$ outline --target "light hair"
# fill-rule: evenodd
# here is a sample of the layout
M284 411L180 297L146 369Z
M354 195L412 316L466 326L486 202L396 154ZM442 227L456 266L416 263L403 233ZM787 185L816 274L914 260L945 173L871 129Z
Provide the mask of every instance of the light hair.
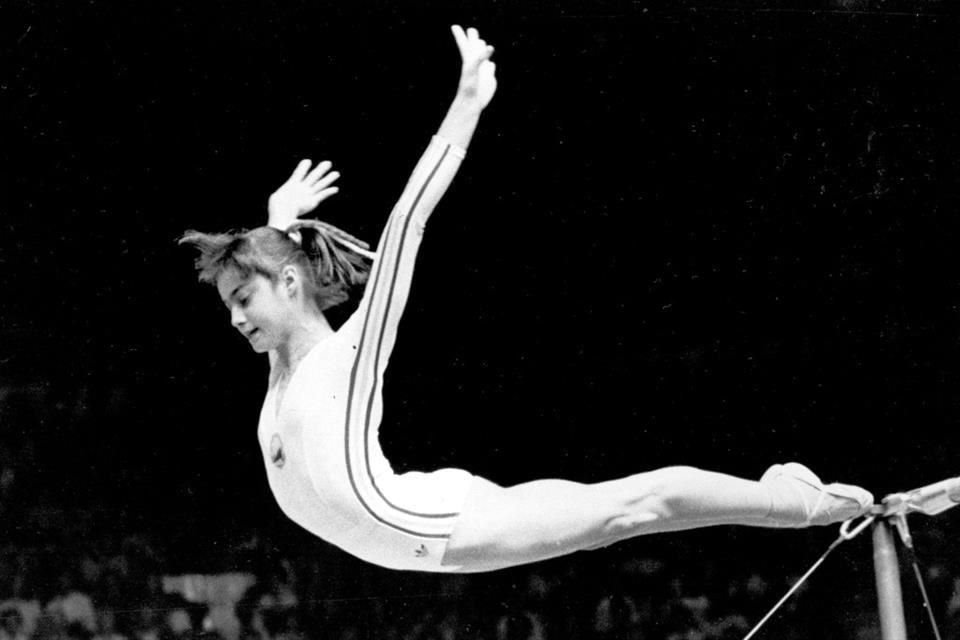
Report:
M220 233L206 233L188 229L177 242L195 247L199 253L195 261L200 282L214 284L224 271L235 270L244 279L260 274L276 284L284 266L293 265L299 268L304 277L305 290L322 312L348 300L352 289L366 282L374 255L366 243L327 223L305 219L294 224L285 232L272 227L264 227Z

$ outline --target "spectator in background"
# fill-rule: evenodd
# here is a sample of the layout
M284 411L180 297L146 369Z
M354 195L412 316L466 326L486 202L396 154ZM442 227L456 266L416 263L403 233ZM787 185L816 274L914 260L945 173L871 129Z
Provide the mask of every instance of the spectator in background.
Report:
M495 623L495 640L544 640L542 623L536 615L529 611L511 612L501 616Z
M641 640L645 636L642 632L640 613L636 603L632 597L626 593L619 591L601 599L597 605L594 615L594 630L598 639L621 640Z
M27 640L32 637L35 632L41 613L41 608L39 603L35 601L15 600L8 600L0 603L0 640Z
M25 632L25 626L23 616L17 606L13 603L6 603L0 604L0 640L27 640L28 636Z
M160 640L194 640L195 636L202 630L203 612L198 611L199 608L176 594L167 597L163 611L164 615L159 632Z

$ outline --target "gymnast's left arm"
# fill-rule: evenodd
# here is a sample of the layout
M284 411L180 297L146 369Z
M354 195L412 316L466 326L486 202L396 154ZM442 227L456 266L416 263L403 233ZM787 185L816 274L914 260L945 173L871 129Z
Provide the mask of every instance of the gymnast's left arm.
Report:
M385 246L392 229L397 226L397 218L409 216L422 228L438 202L446 192L464 157L482 113L491 100L496 90L495 64L490 60L494 48L481 39L475 28L465 30L456 24L451 29L461 56L461 70L457 91L431 143L418 162L390 216L378 244L380 248Z
M497 85L494 63L490 59L494 48L480 38L475 28L465 30L455 24L451 29L461 57L461 71L456 93L438 130L418 162L388 219L377 247L377 255L358 312L366 318L362 324L381 334L380 349L389 352L411 285L415 260L426 221L449 186L458 170L479 121L480 116L494 95Z
M476 29L470 28L465 31L456 24L451 29L461 54L462 66L457 93L438 131L437 135L465 151L469 144L478 122L481 112L487 107L497 88L495 65L490 58L493 54L494 48L481 39Z

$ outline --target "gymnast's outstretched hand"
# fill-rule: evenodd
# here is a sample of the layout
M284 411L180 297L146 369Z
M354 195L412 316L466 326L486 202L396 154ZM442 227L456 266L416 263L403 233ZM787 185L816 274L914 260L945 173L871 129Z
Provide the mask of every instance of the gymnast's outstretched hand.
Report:
M495 75L495 64L490 59L494 51L494 47L489 45L480 37L476 28L463 29L460 25L452 25L451 29L460 52L462 63L459 92L462 97L469 98L475 98L480 109L485 108L492 98L497 88L497 81Z
M331 171L332 163L328 161L320 162L311 169L311 160L303 159L297 166L287 181L278 188L268 199L268 225L284 231L300 217L312 211L323 201L338 192L339 188L331 185L341 176L338 171Z

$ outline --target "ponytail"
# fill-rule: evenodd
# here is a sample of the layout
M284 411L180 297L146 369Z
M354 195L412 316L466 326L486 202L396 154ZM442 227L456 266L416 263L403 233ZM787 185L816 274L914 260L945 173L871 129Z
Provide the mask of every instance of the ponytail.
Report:
M300 220L287 228L287 234L299 244L307 258L317 287L316 298L321 310L337 305L347 299L349 290L366 282L371 266L376 254L370 250L369 244L328 223L316 220Z

